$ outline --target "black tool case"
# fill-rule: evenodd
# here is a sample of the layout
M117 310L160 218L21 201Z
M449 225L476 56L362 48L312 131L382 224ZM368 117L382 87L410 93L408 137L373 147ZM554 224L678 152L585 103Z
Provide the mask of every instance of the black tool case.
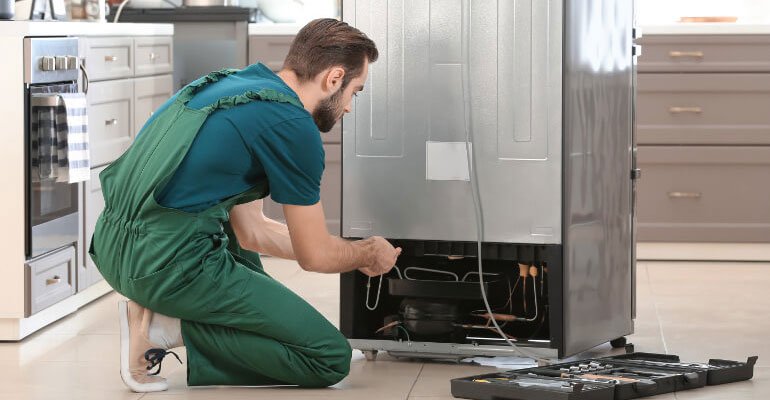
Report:
M663 363L687 370L704 370L707 374L707 385L716 385L746 380L752 379L754 366L758 358L757 356L749 357L746 362L716 359L710 359L707 364L699 363L691 363L681 362L678 356L674 355L638 352L634 353L620 355L611 357L611 358L643 365L655 365L659 363ZM678 366L671 365L678 364Z
M745 362L712 359L707 363L682 363L678 356L652 353L632 353L624 355L575 361L546 366L459 378L450 381L453 397L483 400L499 400L504 399L519 400L560 399L570 400L597 399L626 400L738 381L751 379L757 357L751 357Z

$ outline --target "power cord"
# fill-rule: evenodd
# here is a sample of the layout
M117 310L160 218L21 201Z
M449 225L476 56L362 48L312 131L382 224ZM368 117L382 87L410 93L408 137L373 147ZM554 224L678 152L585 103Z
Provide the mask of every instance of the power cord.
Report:
M490 320L498 333L516 353L544 364L549 364L549 361L534 353L517 346L503 331L495 318L488 300L483 275L482 248L484 225L482 208L476 168L476 159L473 155L472 138L472 125L470 108L470 50L469 46L470 38L470 0L462 0L462 21L461 25L462 39L462 48L465 62L462 69L463 111L466 138L465 136L466 159L468 168L474 208L477 233L477 257L480 289L485 307L490 316Z

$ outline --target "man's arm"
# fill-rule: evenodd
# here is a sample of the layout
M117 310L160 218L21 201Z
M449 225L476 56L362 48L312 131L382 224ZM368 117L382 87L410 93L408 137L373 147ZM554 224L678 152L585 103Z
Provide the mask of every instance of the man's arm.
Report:
M374 276L386 273L394 266L401 249L397 249L384 239L380 237L371 237L367 239L356 241L348 241L329 234L326 225L322 206L320 202L310 206L283 205L283 210L286 217L292 245L298 262L304 270L326 273L340 273L359 269L367 275Z
M263 211L263 200L260 199L252 202L235 206L230 212L230 221L240 245L245 249L285 259L296 260L287 226L264 216Z

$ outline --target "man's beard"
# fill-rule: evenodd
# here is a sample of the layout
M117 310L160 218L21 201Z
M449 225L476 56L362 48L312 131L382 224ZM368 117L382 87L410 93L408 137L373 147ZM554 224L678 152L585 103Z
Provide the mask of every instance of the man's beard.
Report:
M320 100L313 113L312 114L314 121L320 132L327 133L332 129L343 113L341 101L344 88L342 88L332 95L324 99Z

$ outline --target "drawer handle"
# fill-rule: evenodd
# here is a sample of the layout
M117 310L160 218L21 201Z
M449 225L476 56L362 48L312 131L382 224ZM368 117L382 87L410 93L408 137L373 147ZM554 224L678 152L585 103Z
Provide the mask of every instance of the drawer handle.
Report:
M696 199L701 198L702 194L699 192L669 192L668 195L671 198L673 198Z
M105 62L114 62L118 60L117 56L105 56L104 59Z
M152 51L149 55L149 59L152 61L156 60L157 58L157 54L153 52Z
M61 282L61 279L58 275L51 278L46 279L46 285L48 286L57 284Z
M702 113L702 108L700 107L669 107L669 112L673 114L692 113L698 114Z
M697 58L701 59L705 56L703 51L670 51L669 56L673 58Z
M105 120L105 125L109 126L113 126L118 124L118 120L114 118L113 119L107 120Z

